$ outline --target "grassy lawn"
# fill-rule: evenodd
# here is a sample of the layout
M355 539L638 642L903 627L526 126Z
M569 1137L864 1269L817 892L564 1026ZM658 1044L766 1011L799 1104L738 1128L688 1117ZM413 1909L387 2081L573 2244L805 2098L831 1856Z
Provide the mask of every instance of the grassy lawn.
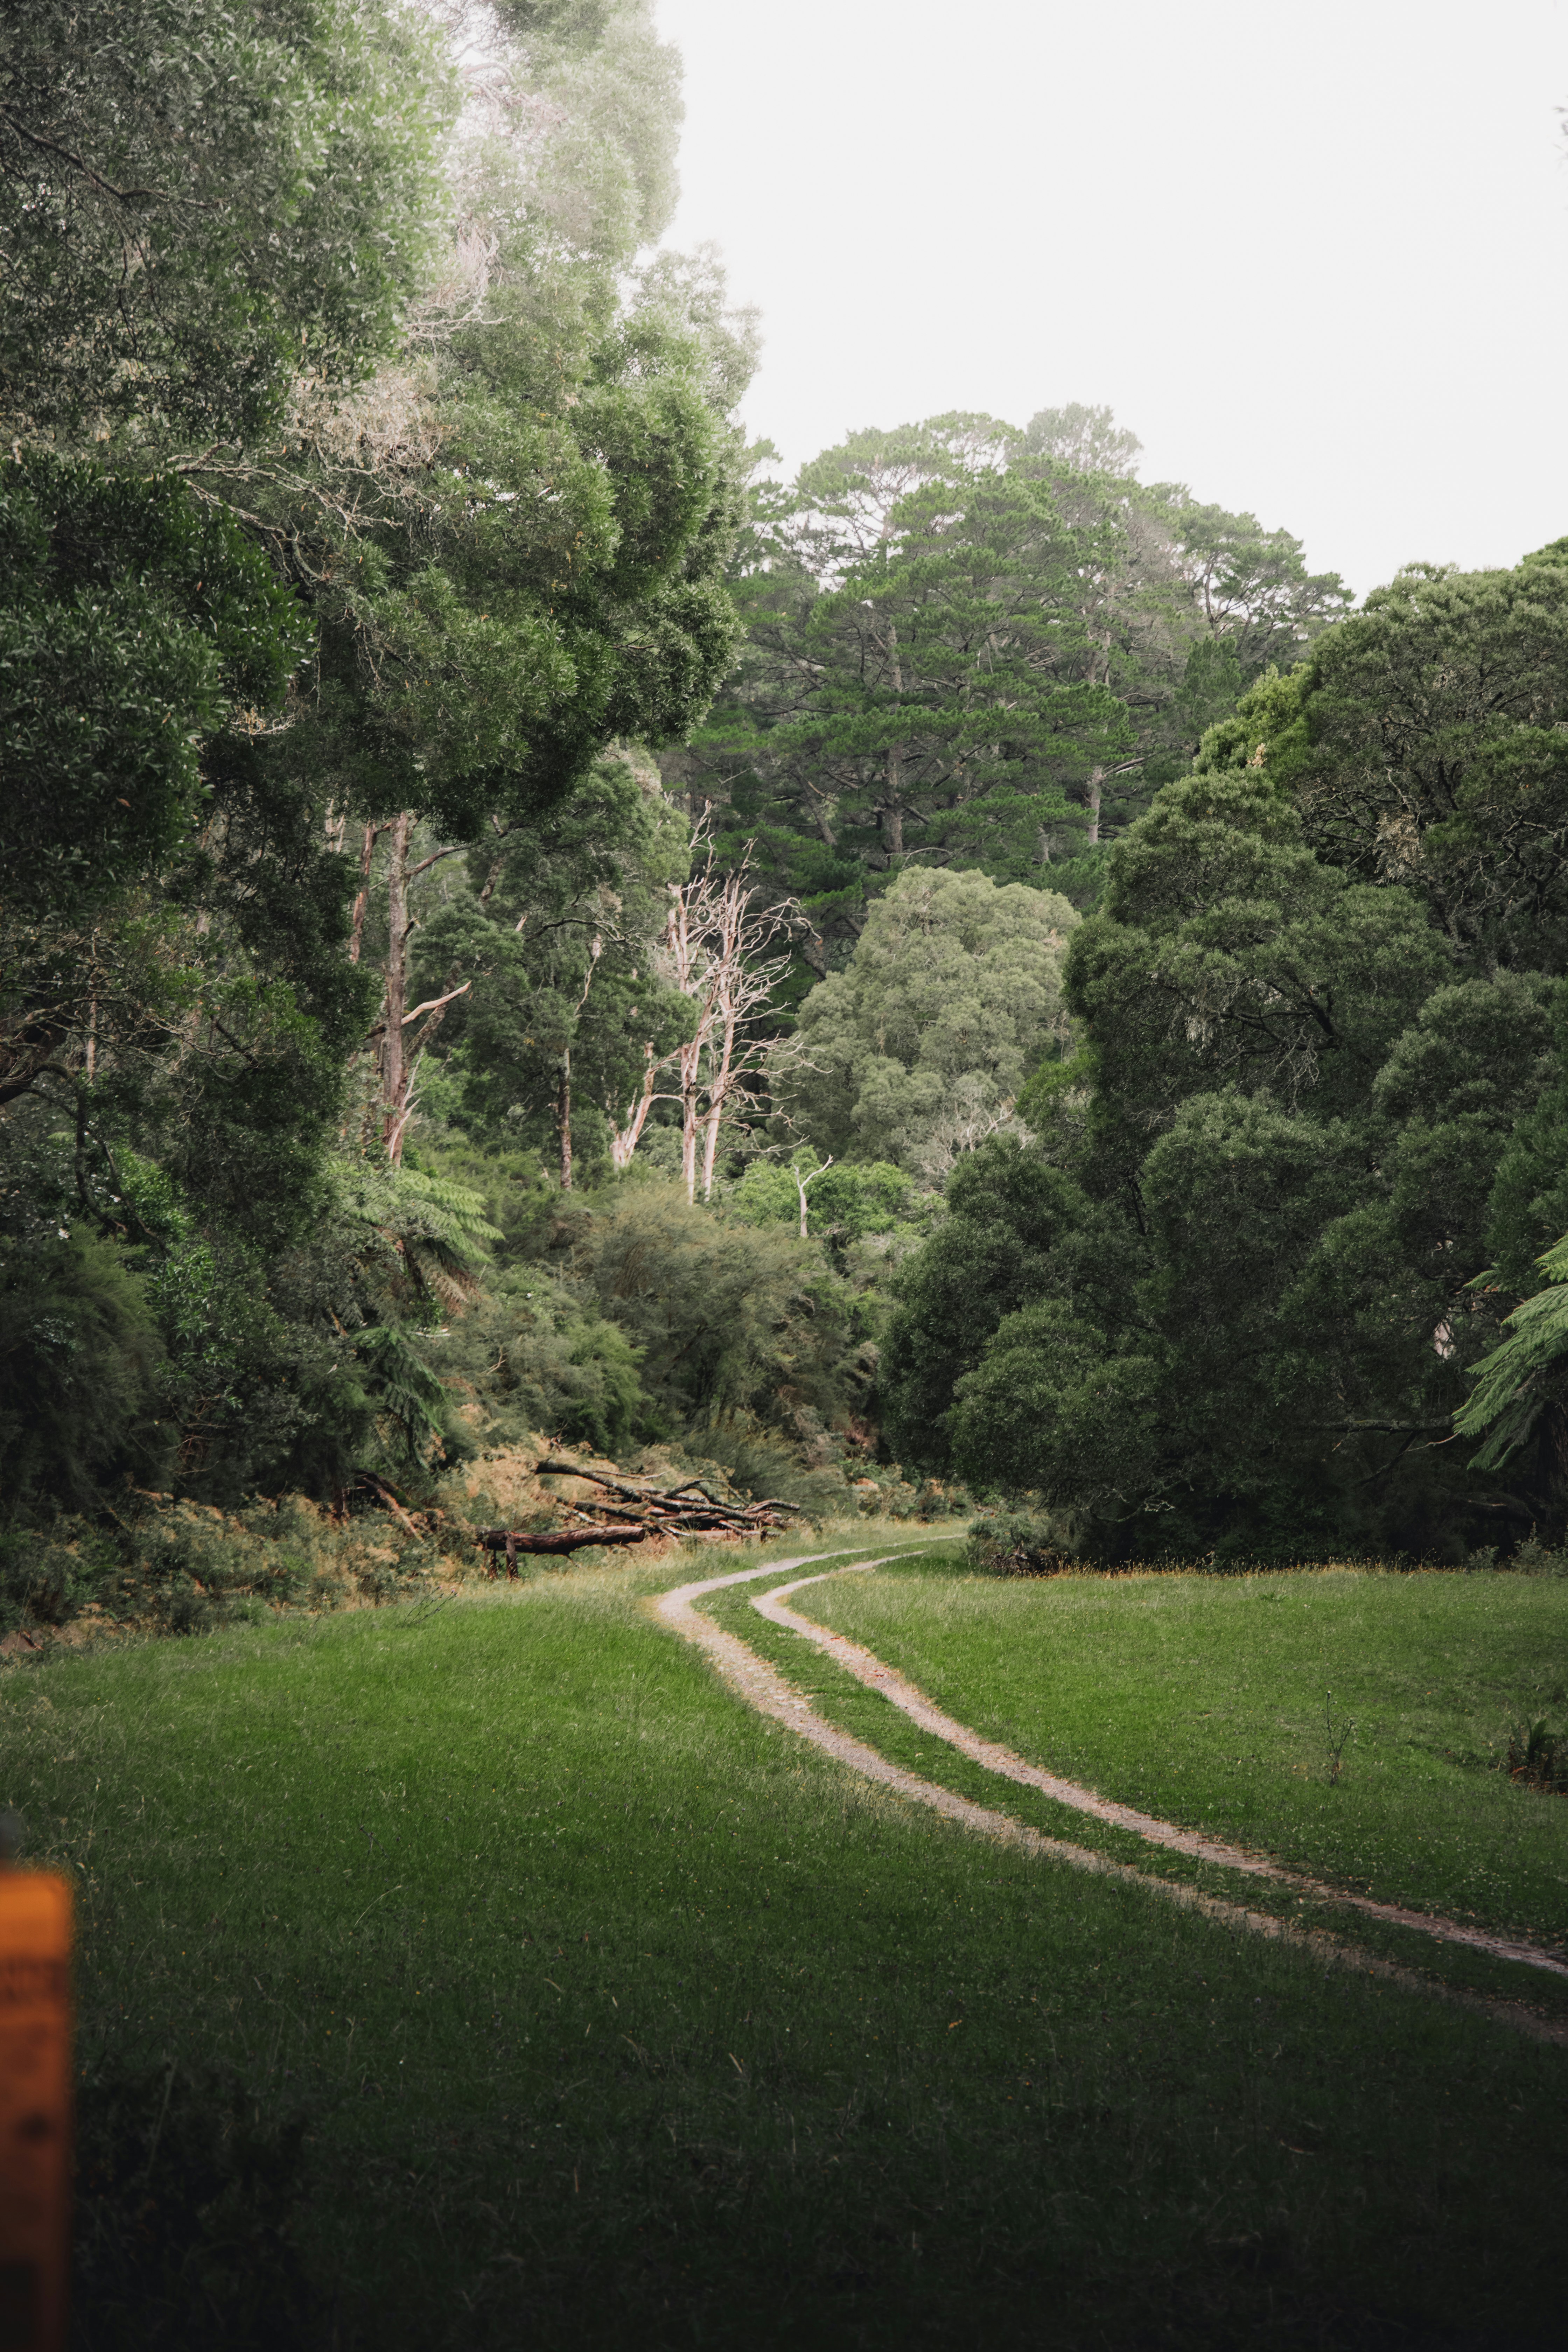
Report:
M743 1708L638 1603L664 1578L616 1565L447 1603L269 1625L8 1669L0 1684L4 1796L79 1883L83 2181L78 2335L85 2352L167 2345L424 2352L424 2347L1001 2345L1543 2347L1560 2343L1566 2052L1072 1872L971 1838L859 1782ZM890 1654L893 1612L941 1598L935 1577L816 1589L883 1618L858 1630Z
M1518 1785L1499 1769L1511 1727L1543 1718L1568 1736L1568 1582L1509 1576L1309 1574L1005 1580L966 1575L951 1554L811 1587L792 1605L862 1643L906 1674L955 1717L1043 1766L1161 1817L1223 1835L1359 1891L1568 1946L1568 1800ZM1333 1785L1325 1716L1331 1692L1335 1724L1353 1723ZM1053 1808L1057 1827L1075 1817Z

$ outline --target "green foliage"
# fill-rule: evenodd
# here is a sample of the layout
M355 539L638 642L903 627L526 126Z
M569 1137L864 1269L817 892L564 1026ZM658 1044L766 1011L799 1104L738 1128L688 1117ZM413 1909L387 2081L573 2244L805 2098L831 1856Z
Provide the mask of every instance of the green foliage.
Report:
M413 15L397 7L336 0L261 0L240 15L217 14L192 0L37 0L10 23L0 77L0 227L9 257L0 345L0 401L6 434L122 441L132 452L169 433L247 441L277 416L301 369L330 384L354 377L390 346L429 256L431 225L441 217L440 146L453 112L453 79Z
M1294 659L1348 601L1337 577L1308 574L1298 541L1133 476L1138 443L1103 411L1077 408L1039 414L1022 434L992 417L952 414L893 430L859 432L804 467L792 489L753 479L751 526L738 542L733 587L748 627L741 665L673 771L729 814L720 838L800 897L822 938L810 964L819 977L848 954L870 901L910 854L1008 880L1046 882L1081 908L1099 897L1107 847L1269 663Z
M1064 993L1084 1044L1070 1062L1045 1065L1024 1099L1053 1171L1038 1171L1039 1203L1016 1181L953 1186L949 1222L905 1271L881 1369L890 1436L914 1462L954 1466L982 1491L1036 1492L1075 1517L1084 1549L1116 1556L1240 1547L1249 1557L1297 1557L1304 1545L1458 1557L1496 1511L1559 1510L1549 1444L1542 1437L1520 1496L1477 1494L1445 1443L1466 1371L1496 1338L1494 1264L1498 1170L1530 1119L1549 1149L1558 1075L1556 985L1528 971L1459 978L1418 897L1393 883L1361 879L1314 854L1268 747L1300 732L1300 680L1266 679L1191 779L1167 787L1112 855L1103 908L1074 936ZM1054 1230L1041 1224L1047 1174L1059 1188Z
M870 1241L894 1249L915 1237L930 1221L930 1203L908 1172L886 1161L820 1163L809 1147L801 1146L785 1166L770 1160L752 1160L728 1198L731 1213L750 1223L787 1224L799 1232L804 1213L806 1233L825 1244L839 1271L866 1255L856 1245Z
M309 643L301 613L231 518L199 504L180 481L107 473L100 465L35 452L0 461L0 560L5 581L0 625L0 770L6 784L0 823L0 873L13 924L24 908L37 917L79 915L157 869L197 816L202 778L198 746L238 709L269 712Z
M603 759L579 790L537 818L479 849L470 864L467 887L449 883L416 936L413 972L421 997L433 996L465 975L472 989L446 1011L438 1045L453 1086L448 1119L486 1146L540 1147L560 1165L563 1079L568 1082L570 1132L581 1182L609 1173L608 1139L641 1090L647 1048L660 1057L690 1031L691 1006L660 974L658 940L668 913L668 885L685 881L689 866L689 828L665 800L648 764L629 755Z
M601 1314L616 1324L639 1354L642 1386L659 1411L671 1417L708 1419L742 1408L772 1420L796 1404L831 1417L866 1378L866 1368L849 1303L824 1265L818 1249L775 1227L750 1224L725 1213L689 1204L680 1184L649 1177L597 1196L572 1235L573 1276Z
M965 1552L968 1567L982 1574L1009 1576L1040 1576L1058 1571L1071 1560L1070 1551L1064 1551L1061 1530L1050 1519L1022 1511L1003 1511L977 1518L969 1525Z
M1456 961L1480 970L1500 963L1561 973L1568 964L1568 903L1563 881L1568 826L1568 758L1562 728L1568 714L1568 543L1555 541L1511 570L1474 573L1415 564L1368 597L1363 610L1321 636L1305 667L1254 693L1231 722L1205 739L1209 766L1262 765L1300 803L1306 839L1325 861L1362 879L1403 886L1422 899Z
M157 1433L148 1427L162 1344L146 1287L129 1265L123 1249L84 1234L60 1234L0 1245L0 1514L14 1519L57 1500L79 1507L96 1501L100 1482L157 1447Z
M820 983L801 1005L798 1061L781 1061L774 1087L783 1110L820 1150L893 1161L935 1185L983 1136L1006 1122L1026 1074L1066 1030L1060 990L1061 960L1078 917L1063 898L1015 883L1000 887L982 875L909 867L873 908L848 967Z
M1560 1380L1552 1379L1568 1354L1568 1236L1537 1261L1550 1286L1524 1301L1504 1318L1503 1328L1510 1334L1471 1369L1473 1394L1454 1417L1455 1429L1462 1435L1486 1439L1471 1467L1496 1469L1527 1439L1547 1404L1559 1401ZM1488 1275L1478 1277L1478 1287L1487 1285Z
M898 1304L880 1349L879 1391L889 1444L903 1459L940 1473L951 1466L949 1427L956 1381L975 1368L998 1321L1038 1294L1058 1265L1072 1261L1082 1277L1105 1257L1117 1236L1109 1217L1097 1234L1095 1211L1069 1178L1022 1147L1017 1138L1001 1137L987 1141L957 1167L947 1191L947 1216L921 1252L902 1267L895 1286Z
M980 1364L953 1382L950 1431L952 1465L970 1486L980 1493L1040 1491L1055 1501L1117 1509L1148 1493L1159 1463L1151 1441L1158 1423L1151 1407L1161 1403L1159 1357L1147 1352L1110 1353L1105 1333L1060 1299L1046 1299L1004 1318L985 1341Z
M15 215L0 384L15 439L0 480L4 761L37 788L7 794L0 1073L7 1173L0 1228L20 1252L71 1222L124 1256L156 1328L148 1414L162 1469L184 1493L232 1507L259 1485L341 1497L360 1465L431 1465L466 1444L437 1370L438 1323L472 1305L502 1229L447 1171L380 1171L353 1150L383 1123L361 1061L385 948L374 858L350 938L358 818L422 811L434 887L474 863L423 939L436 993L469 978L428 1078L448 1112L483 1130L535 1098L539 1037L576 1051L585 1155L643 1055L645 1016L670 1024L641 950L687 848L640 756L603 757L616 738L679 734L728 662L735 631L721 577L736 510L733 404L753 345L711 255L636 262L672 207L677 65L642 2L503 11L453 142L458 81L448 36L375 5L263 6L220 26L178 0L138 0L131 11L35 12L1 67L0 205ZM594 1337L580 1430L625 1436L641 1405L631 1342L584 1308ZM123 1454L89 1430L91 1475Z
M613 1322L595 1311L567 1283L542 1265L531 1264L504 1270L475 1308L432 1344L431 1353L451 1394L477 1401L469 1424L475 1441L486 1447L516 1444L534 1433L591 1447L600 1454L620 1456L638 1440L661 1434L662 1418L644 1391L637 1373L642 1353Z

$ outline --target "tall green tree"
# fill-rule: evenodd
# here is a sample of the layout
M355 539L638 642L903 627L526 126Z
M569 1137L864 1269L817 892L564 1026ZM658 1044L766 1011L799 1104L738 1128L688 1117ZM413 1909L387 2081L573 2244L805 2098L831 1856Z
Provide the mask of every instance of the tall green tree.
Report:
M428 27L406 9L338 0L256 0L241 16L179 0L43 0L8 14L0 72L0 419L6 439L34 435L136 455L191 433L234 451L279 421L302 373L327 385L349 384L398 344L405 309L424 277L447 205L441 170L443 134L456 110L456 76Z
M957 1158L1010 1119L1026 1078L1049 1047L1060 1048L1068 1030L1061 992L1061 967L1079 917L1066 899L1016 884L999 887L984 875L907 866L872 908L849 964L814 988L802 1005L794 1047L775 1076L775 1098L793 1129L837 1160L886 1160L938 1185Z
M1194 750L1199 735L1271 661L1292 660L1347 601L1338 580L1308 574L1297 541L1194 502L1184 488L1137 481L1138 442L1103 410L1043 411L1021 432L992 417L958 414L886 432L861 431L809 464L786 496L766 478L752 487L754 526L739 543L734 588L748 630L741 663L671 779L722 810L722 836L738 855L742 842L800 897L819 931L818 976L848 952L867 903L908 853L1065 890L1082 905L1099 891L1104 849Z
M1073 939L1064 985L1079 1051L1041 1071L1020 1101L1041 1161L1013 1166L994 1143L952 1188L950 1221L910 1267L882 1358L891 1439L914 1461L950 1463L975 1483L1037 1491L1068 1514L1076 1539L1123 1551L1224 1548L1268 1555L1331 1544L1447 1553L1560 1507L1549 1470L1536 1502L1468 1469L1448 1441L1468 1368L1488 1352L1510 1301L1489 1278L1497 1172L1560 1084L1554 981L1510 969L1468 975L1418 895L1325 861L1271 761L1248 759L1167 787L1112 854L1106 901Z
M546 820L587 782L609 743L679 733L710 692L734 642L723 572L739 467L727 413L747 369L747 322L729 320L712 257L637 259L673 205L679 68L642 3L504 9L461 61L398 12L323 4L228 20L154 0L128 11L35 12L8 46L0 100L0 201L10 204L0 383L17 459L8 470L4 918L11 942L0 1021L6 1081L5 1220L19 1254L45 1232L100 1234L107 1253L58 1286L108 1285L92 1330L140 1349L138 1318L110 1296L122 1275L163 1340L157 1368L103 1392L152 1400L162 1470L212 1494L289 1474L334 1485L395 1393L412 1414L419 1382L396 1332L424 1314L418 1286L376 1286L333 1145L401 1136L416 1055L403 1052L413 908L380 897L392 872ZM23 767L58 787L47 799L16 789Z
M1364 611L1316 646L1309 661L1246 702L1204 749L1207 766L1267 765L1300 804L1308 836L1325 859L1365 877L1395 882L1422 897L1459 965L1484 971L1503 963L1559 972L1568 968L1568 902L1563 877L1568 833L1568 542L1554 542L1509 571L1472 573L1419 564L1367 597Z

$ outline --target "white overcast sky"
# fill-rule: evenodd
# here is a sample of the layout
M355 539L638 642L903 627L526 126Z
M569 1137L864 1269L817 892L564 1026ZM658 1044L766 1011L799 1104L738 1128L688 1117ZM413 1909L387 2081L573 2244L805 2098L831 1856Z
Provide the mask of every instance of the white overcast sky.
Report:
M1015 420L1072 400L1109 404L1146 445L1141 471L1300 534L1313 567L1340 570L1359 594L1412 559L1501 564L1568 530L1568 158L1557 108L1568 104L1568 6L1547 0L657 0L659 25L685 58L684 194L669 243L718 242L737 299L760 305L766 348L743 414L794 467L847 431L964 407Z

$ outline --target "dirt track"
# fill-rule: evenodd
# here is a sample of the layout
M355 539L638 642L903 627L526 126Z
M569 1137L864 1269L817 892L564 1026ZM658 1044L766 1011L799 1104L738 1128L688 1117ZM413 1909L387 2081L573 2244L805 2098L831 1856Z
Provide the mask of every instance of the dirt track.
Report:
M754 1710L780 1723L866 1779L931 1810L963 1829L1020 1848L1033 1855L1126 1884L1232 1927L1303 1948L1326 1964L1370 1975L1476 2011L1538 2039L1568 2045L1568 2021L1512 2002L1462 1992L1369 1954L1323 1930L1310 1929L1148 1873L1048 1835L898 1767L869 1746L829 1723L767 1662L699 1612L695 1601L715 1591L808 1566L816 1571L752 1601L761 1614L809 1641L929 1731L984 1768L1163 1846L1289 1885L1303 1895L1351 1906L1378 1919L1568 1979L1568 1966L1539 1948L1495 1937L1434 1915L1373 1903L1283 1869L1260 1857L1132 1811L1037 1769L957 1723L874 1654L784 1607L784 1595L834 1574L874 1570L909 1554L901 1551L824 1572L818 1563L844 1556L830 1552L786 1559L676 1587L647 1602L656 1618L702 1651L726 1683Z

